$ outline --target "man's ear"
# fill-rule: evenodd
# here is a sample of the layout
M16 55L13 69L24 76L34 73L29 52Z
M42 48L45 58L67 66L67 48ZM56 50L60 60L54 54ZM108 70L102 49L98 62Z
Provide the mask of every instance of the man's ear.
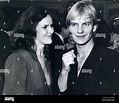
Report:
M96 30L98 26L96 23L93 27L93 32L96 32Z

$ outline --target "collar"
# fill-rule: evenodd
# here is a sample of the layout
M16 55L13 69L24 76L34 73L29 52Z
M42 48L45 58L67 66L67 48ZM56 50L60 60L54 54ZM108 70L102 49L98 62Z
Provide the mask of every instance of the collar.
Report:
M95 55L97 51L98 46L94 44L94 45L88 57L88 58L97 57L97 55ZM73 49L74 49L74 54L77 55L77 51L76 44Z

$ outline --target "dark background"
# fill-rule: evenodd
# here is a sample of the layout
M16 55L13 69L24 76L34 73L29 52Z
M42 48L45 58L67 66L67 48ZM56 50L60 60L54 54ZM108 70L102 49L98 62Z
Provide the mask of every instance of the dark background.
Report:
M5 25L9 26L9 29L12 29L13 28L15 23L20 16L23 11L30 6L34 4L40 3L42 5L46 7L54 13L61 19L65 10L66 10L67 2L71 0L0 0L0 25L2 25L2 27ZM104 18L107 23L111 28L113 21L113 19L118 16L119 16L119 0L91 0L92 4L93 3L97 10L99 18ZM72 0L75 1L80 1L78 0ZM6 18L5 17L6 17L8 17L6 22ZM4 14L6 16L4 17ZM2 9L2 14L1 12ZM88 1L90 0L86 0ZM11 26L13 27L10 27Z

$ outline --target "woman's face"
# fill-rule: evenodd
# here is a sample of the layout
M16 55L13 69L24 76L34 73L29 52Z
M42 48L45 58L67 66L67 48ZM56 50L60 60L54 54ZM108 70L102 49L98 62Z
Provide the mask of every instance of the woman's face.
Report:
M36 39L39 43L43 45L52 43L52 38L51 38L54 31L53 25L53 21L50 15L48 15L40 21L38 23L36 27L36 32L37 36L36 34Z

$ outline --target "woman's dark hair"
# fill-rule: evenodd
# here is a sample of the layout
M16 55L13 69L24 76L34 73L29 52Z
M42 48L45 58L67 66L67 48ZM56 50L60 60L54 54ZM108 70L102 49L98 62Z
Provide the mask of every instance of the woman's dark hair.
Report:
M30 7L22 13L21 18L20 18L12 32L10 40L11 42L12 47L14 47L11 49L17 50L15 49L22 48L27 49L34 50L35 45L36 31L36 27L39 21L40 21L45 17L48 15L50 15L51 17L51 15L45 8L38 4L36 5L34 5Z

